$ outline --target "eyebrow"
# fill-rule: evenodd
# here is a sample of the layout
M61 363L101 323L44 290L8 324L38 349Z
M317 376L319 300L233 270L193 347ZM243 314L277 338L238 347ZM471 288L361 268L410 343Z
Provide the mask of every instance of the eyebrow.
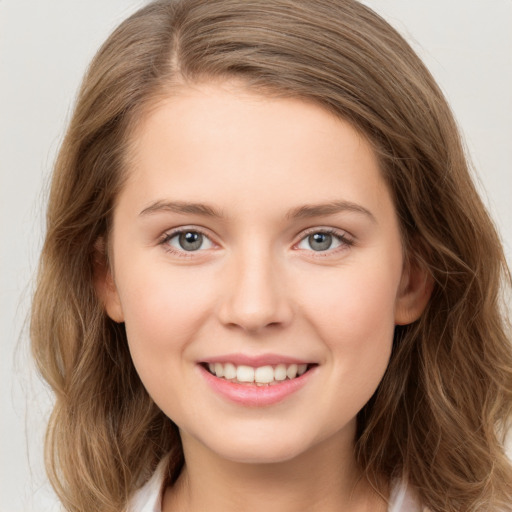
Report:
M160 212L171 212L181 214L192 214L210 217L221 218L223 217L222 213L211 206L200 203L194 203L179 201L157 201L141 211L139 215L142 216L148 215Z
M285 216L290 219L301 219L327 215L332 215L343 212L352 212L362 214L368 217L372 222L377 223L375 216L371 212L371 211L356 203L342 200L343 201L332 201L327 203L308 205L304 205L293 209Z
M305 219L319 216L332 215L343 212L352 212L362 214L368 217L372 222L377 223L375 216L367 209L359 204L348 201L340 200L325 203L306 205L300 206L289 211L286 215L286 219ZM139 215L144 216L162 212L171 212L181 214L192 214L209 217L220 218L224 217L223 213L212 206L202 203L195 203L180 201L157 201L152 204L141 211Z

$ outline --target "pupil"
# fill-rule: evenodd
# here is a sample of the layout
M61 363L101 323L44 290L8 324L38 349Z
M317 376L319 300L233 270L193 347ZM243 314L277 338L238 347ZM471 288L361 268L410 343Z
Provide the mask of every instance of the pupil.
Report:
M199 233L195 232L188 232L180 234L179 239L179 243L182 248L187 251L193 251L198 249L201 247L203 239L203 235Z
M309 236L309 243L311 248L316 251L321 251L329 249L332 243L332 235L325 233L315 233Z

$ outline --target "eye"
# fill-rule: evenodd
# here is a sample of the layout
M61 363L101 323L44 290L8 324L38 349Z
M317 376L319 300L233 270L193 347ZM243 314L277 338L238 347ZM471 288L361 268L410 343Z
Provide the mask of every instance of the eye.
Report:
M196 230L187 229L166 235L162 243L168 245L170 250L173 250L179 252L194 252L209 249L213 247L213 242L204 234Z
M305 250L311 250L317 252L324 252L337 249L343 246L348 246L353 245L353 241L351 240L343 233L330 230L327 231L320 230L311 232L306 236L297 244L297 248Z

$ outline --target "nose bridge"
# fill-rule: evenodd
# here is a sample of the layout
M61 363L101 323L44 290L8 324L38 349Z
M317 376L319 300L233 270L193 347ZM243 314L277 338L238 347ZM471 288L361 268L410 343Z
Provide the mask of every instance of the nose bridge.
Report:
M278 259L268 244L260 243L254 240L233 253L227 271L228 292L221 307L221 320L227 325L236 325L244 330L254 332L270 326L283 326L290 321L292 312Z

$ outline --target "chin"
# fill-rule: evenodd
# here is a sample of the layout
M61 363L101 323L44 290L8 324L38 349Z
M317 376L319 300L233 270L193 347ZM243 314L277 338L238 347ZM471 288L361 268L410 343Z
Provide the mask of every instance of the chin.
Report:
M218 436L200 439L199 440L202 445L222 459L233 462L251 464L271 464L284 462L294 459L307 451L315 444L312 439L307 439L302 436L294 435L287 431L286 435L278 433L274 430L263 429L258 432L249 430L235 434L226 431L220 432Z
M232 462L251 464L273 464L285 462L293 459L300 455L303 450L296 447L288 446L271 446L260 445L256 446L238 445L231 445L228 449L216 452L219 456Z

